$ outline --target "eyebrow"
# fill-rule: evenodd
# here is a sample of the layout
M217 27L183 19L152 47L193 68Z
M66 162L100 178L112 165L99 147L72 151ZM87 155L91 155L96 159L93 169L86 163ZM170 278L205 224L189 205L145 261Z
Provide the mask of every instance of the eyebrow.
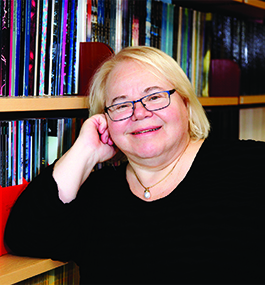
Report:
M144 89L143 93L146 93L144 94L151 92L149 91L153 91L157 90L157 92L161 90L162 90L162 88L157 86L153 86L149 87L146 87L148 88ZM111 105L112 105L116 102L120 100L124 100L129 97L127 96L129 95L122 95L118 96L113 99L112 98Z
M112 105L117 101L126 99L128 96L126 95L120 95L122 96L118 96L114 98L111 102L111 106Z

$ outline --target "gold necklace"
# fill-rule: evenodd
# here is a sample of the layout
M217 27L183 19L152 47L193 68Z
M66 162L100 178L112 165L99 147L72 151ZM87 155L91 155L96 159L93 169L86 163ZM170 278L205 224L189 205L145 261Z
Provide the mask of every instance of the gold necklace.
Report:
M137 179L141 186L145 189L144 192L144 196L147 200L148 199L151 197L150 188L152 188L160 183L164 180L172 173L182 156L186 150L190 142L190 140L189 139L188 143L185 148L182 152L178 158L176 162L170 171L160 180L156 183L148 187L144 186L144 185L139 178L133 167L131 167Z

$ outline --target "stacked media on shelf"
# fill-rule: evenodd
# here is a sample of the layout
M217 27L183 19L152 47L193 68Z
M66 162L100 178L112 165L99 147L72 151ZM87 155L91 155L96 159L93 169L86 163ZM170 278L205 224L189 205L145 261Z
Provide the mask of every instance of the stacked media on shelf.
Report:
M0 152L1 156L0 163L0 186L5 187L17 185L23 183L23 180L30 181L40 173L40 171L48 165L54 162L54 160L62 156L71 146L74 142L78 134L84 119L76 118L58 118L54 119L50 118L37 118L35 119L29 119L5 121L0 121Z
M1 60L0 73L0 96L18 96L67 95L78 94L79 47L81 42L100 42L108 44L116 53L125 46L140 45L145 45L159 48L177 60L191 81L198 96L209 96L209 71L211 58L230 59L238 63L242 71L242 79L241 94L263 94L265 87L264 80L260 80L262 74L261 69L264 64L265 28L262 22L251 20L244 16L229 16L219 13L207 13L179 5L179 1L138 0L64 0L10 1L0 0L0 7L1 16L0 43ZM250 90L249 77L255 81L254 88Z

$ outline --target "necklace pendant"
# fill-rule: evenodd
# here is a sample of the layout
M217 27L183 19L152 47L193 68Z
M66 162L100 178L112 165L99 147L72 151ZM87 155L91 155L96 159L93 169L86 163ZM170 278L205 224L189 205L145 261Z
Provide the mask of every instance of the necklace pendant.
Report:
M144 196L147 200L148 199L152 196L151 195L149 188L146 188L144 192Z

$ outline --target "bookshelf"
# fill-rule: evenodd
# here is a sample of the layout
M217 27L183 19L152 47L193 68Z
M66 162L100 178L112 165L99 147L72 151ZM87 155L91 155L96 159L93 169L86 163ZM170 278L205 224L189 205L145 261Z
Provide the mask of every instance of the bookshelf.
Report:
M43 111L53 111L64 110L68 111L72 110L87 109L87 97L83 96L39 96L35 97L0 97L0 112L6 113L34 111L38 112ZM64 265L65 263L49 260L51 259L43 259L23 257L14 256L10 254L7 254L0 257L0 284L12 284L29 278L50 270ZM180 1L172 1L176 2L181 6L181 2L186 6L205 11L225 11L229 13L245 15L256 18L265 19L265 2L257 0L202 0ZM252 95L250 96L228 97L200 97L198 98L203 106L253 106L261 104L265 104L265 95Z
M82 110L88 109L88 101L86 96L58 96L54 97L50 96L45 96L41 97L12 97L0 98L0 112L12 112L37 111L66 110ZM238 97L198 97L198 99L203 106L223 106L246 105L265 104L265 95L251 95L247 96L243 95Z
M0 98L0 112L9 112L32 111L38 111L59 110L64 110L87 109L87 97L83 96L39 96L37 97L6 97Z
M7 285L16 283L27 279L43 273L61 266L65 265L65 263L58 261L54 261L50 259L33 258L27 257L22 257L16 256L9 254L7 254L0 257L0 284Z
M239 99L239 105L249 105L260 104L264 104L265 102L265 95L252 95L250 96L240 96Z

